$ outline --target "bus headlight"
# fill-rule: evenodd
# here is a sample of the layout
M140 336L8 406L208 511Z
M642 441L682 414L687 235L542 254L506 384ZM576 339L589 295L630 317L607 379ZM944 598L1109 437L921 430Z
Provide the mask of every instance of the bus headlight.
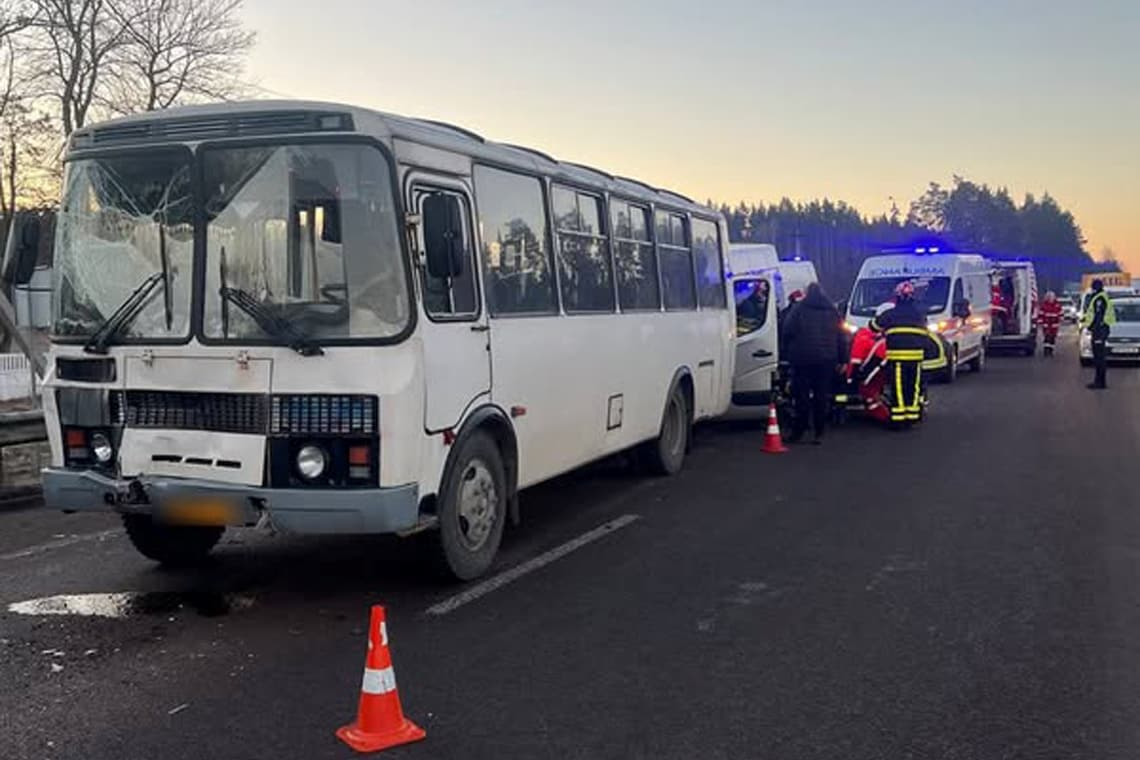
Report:
M91 434L89 441L89 446L96 460L101 464L108 464L112 460L114 453L113 447L107 436L101 432L96 432Z
M321 447L309 444L302 447L297 453L295 463L298 474L306 480L312 481L322 476L327 469L328 461L325 451Z

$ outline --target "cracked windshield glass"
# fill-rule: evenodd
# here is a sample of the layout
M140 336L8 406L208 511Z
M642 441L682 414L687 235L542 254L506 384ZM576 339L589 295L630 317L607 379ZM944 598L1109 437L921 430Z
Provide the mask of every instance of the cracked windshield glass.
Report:
M189 324L193 250L192 204L189 154L185 152L150 152L131 155L77 160L69 163L58 223L56 244L57 278L54 330L61 338L89 336L149 277L162 271L166 259L171 309L168 323L161 284L151 292L139 315L122 330L125 338L173 338L187 335Z
M231 148L203 152L207 220L207 248L204 334L211 339L271 339L248 312L234 307L219 294L224 287L253 297L268 314L286 320L308 338L321 339L388 339L404 331L410 316L407 278L402 261L388 162L377 149L360 145L299 145Z

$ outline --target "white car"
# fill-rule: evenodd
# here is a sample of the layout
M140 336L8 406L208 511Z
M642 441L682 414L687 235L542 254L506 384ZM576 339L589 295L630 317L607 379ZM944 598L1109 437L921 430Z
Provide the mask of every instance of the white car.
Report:
M1066 297L1062 297L1058 299L1062 306L1062 318L1064 322L1071 323L1075 323L1079 321L1079 313L1076 302L1073 298Z
M1116 317L1116 323L1112 326L1108 342L1108 360L1113 361L1140 361L1140 296L1127 295L1111 297ZM1080 362L1082 366L1090 366L1092 362L1091 336L1087 329L1082 329L1080 337Z

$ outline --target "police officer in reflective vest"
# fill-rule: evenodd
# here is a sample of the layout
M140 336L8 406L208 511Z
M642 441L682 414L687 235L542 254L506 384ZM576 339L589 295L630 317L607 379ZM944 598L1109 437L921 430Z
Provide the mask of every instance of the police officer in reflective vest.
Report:
M1095 371L1095 380L1086 387L1093 389L1106 389L1107 351L1107 342L1112 326L1115 322L1115 312L1113 304L1104 289L1104 285L1102 279L1095 279L1092 283L1093 294L1081 318L1081 328L1089 330Z
M927 328L926 318L915 303L913 282L905 280L896 287L894 307L874 319L874 328L882 329L887 341L887 359L891 366L889 382L893 383L893 402L889 412L892 423L914 423L922 418L924 402L923 370L936 370L946 367L946 356L941 340L932 335Z

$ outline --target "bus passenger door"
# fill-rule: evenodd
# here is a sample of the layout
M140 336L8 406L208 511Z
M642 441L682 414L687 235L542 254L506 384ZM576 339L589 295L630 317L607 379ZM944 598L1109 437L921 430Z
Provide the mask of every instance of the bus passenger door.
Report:
M732 394L734 405L766 405L771 389L771 379L778 366L778 328L776 315L777 307L771 275L734 281L734 297L736 305L736 352Z
M490 357L486 316L480 307L470 196L461 184L451 181L417 181L412 186L411 209L420 216L416 231L418 270L426 319L422 323L425 382L425 430L436 432L455 427L474 400L490 391Z

